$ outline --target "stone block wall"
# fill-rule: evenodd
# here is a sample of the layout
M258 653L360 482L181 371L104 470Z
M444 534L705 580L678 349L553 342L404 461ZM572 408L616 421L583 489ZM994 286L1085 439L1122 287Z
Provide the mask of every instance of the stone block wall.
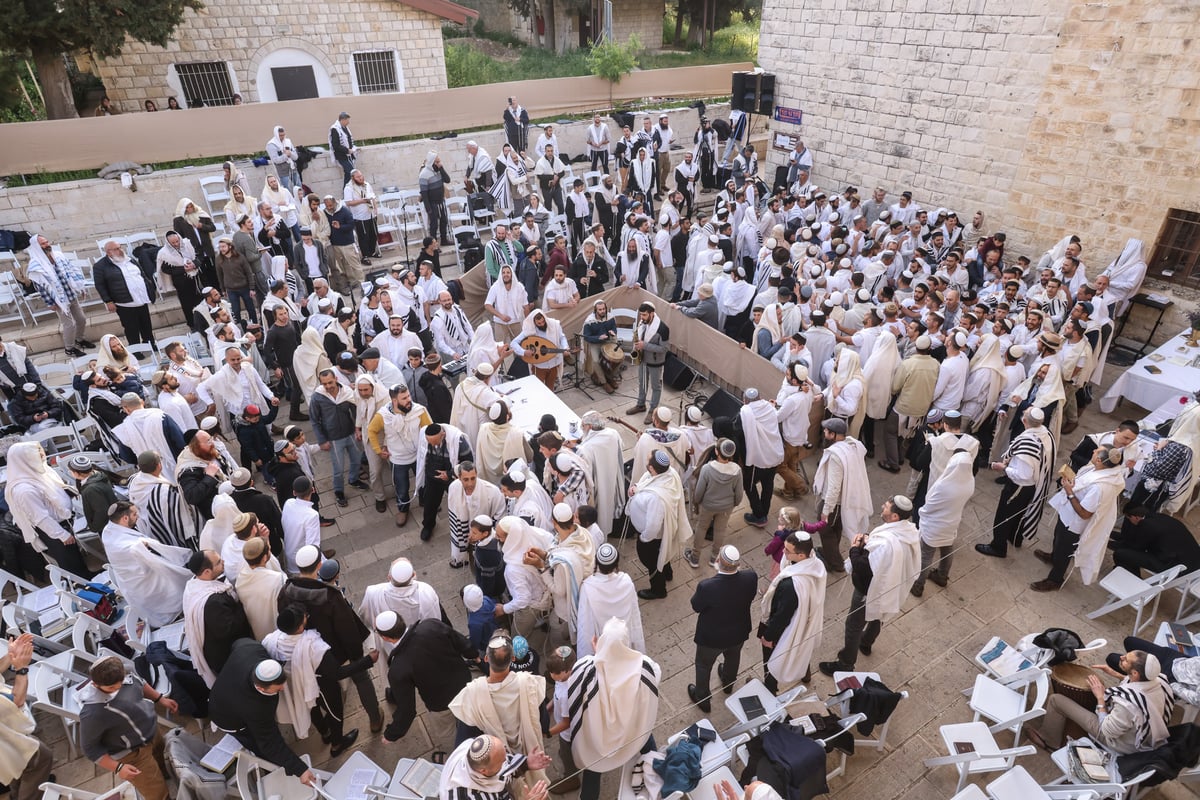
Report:
M352 53L358 51L395 49L399 54L405 92L421 92L446 88L444 53L441 34L441 18L394 0L355 0L323 5L270 3L248 6L233 0L209 0L201 12L188 12L173 41L165 49L129 40L121 57L95 63L111 99L124 111L140 110L145 99L154 99L160 108L166 108L166 97L178 93L167 84L170 65L179 62L225 60L233 70L235 88L248 103L260 101L257 79L258 64L271 52L284 46L305 51L327 71L334 94L353 94Z
M664 2L644 2L640 0L616 0L613 4L613 37L617 42L624 43L632 35L636 35L645 50L656 52L662 49L662 35L665 6Z
M665 4L662 0L643 2L639 0L613 0L613 34L617 42L624 42L632 35L637 35L644 49L657 52L662 46L662 26ZM485 28L492 31L509 33L524 42L529 43L533 40L530 20L513 11L505 0L465 0L464 4L480 11ZM559 37L572 49L578 47L578 16L570 12L563 0L558 0L555 6Z

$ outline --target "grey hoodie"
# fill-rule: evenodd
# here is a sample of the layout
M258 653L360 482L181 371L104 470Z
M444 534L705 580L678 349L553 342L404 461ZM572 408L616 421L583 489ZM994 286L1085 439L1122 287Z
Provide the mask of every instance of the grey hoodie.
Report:
M700 470L693 496L693 504L714 511L730 511L741 503L743 498L743 487L740 467L733 461L723 463L715 459L703 465Z
M82 705L80 713L80 731L81 749L86 757L94 762L106 754L120 759L130 751L153 740L156 732L157 720L154 704L143 697L143 681L130 675L113 698L101 692L90 682L80 690L78 697Z

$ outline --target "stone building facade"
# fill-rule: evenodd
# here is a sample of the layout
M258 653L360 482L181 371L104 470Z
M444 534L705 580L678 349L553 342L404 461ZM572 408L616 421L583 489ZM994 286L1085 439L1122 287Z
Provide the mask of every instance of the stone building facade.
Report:
M1130 237L1144 240L1148 261L1171 209L1200 212L1198 136L1200 132L1200 21L1195 0L1105 0L859 0L766 0L763 15L759 63L778 76L776 103L804 111L803 126L770 122L771 131L800 136L815 155L814 182L832 189L856 185L865 196L878 184L896 193L909 188L924 207L947 206L967 216L984 209L989 231L1005 230L1016 253L1036 258L1067 233L1081 236L1089 275L1105 268ZM770 162L782 164L786 155L774 152Z
M234 0L208 0L199 13L189 11L171 43L165 49L131 41L118 58L96 62L97 71L114 103L124 111L140 110L146 98L165 110L168 97L175 97L185 106L199 99L210 105L228 104L233 93L239 94L245 103L381 92L424 92L447 88L441 28L442 21L469 22L479 13L447 0L349 0L335 4L263 4L248 6Z
M613 38L623 43L636 34L644 50L657 51L662 48L662 27L665 10L665 0L646 2L640 0L613 0ZM507 33L526 43L532 43L536 40L545 45L544 36L539 31L536 20L525 17L513 10L505 0L464 0L465 4L479 10L484 27L491 31ZM595 39L602 21L598 14L594 25L589 23L590 12L579 13L568 9L568 5L561 0L555 1L557 35L561 50L580 48ZM596 0L591 7L598 10L603 3Z

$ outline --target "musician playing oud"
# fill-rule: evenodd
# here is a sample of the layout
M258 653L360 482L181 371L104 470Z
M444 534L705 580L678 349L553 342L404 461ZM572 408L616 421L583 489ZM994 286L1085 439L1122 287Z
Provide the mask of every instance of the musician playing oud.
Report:
M645 424L653 422L652 411L658 407L661 395L662 378L668 348L669 328L656 314L656 308L652 302L644 302L638 308L638 321L634 329L634 358L635 362L640 360L638 378L639 387L636 405L627 410L625 414L632 415L647 412L646 400L647 386L650 390L650 413L646 413Z
M620 381L620 368L624 359L624 352L618 343L616 320L609 315L607 304L602 300L598 300L593 303L592 312L585 321L582 331L582 337L586 344L586 370L596 385L604 388L607 393L611 394L615 392Z
M568 341L559 321L548 317L542 310L538 309L529 314L523 321L521 332L511 343L513 351L523 360L530 364L533 374L552 391L555 389L564 363L563 353L569 351ZM548 343L553 352L542 352L540 348L544 346L540 341L536 352L532 344L536 338Z

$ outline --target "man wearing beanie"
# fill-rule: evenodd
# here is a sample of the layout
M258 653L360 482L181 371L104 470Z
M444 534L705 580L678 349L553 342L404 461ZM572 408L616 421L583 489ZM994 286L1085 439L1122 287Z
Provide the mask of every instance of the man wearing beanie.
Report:
M719 548L715 562L718 574L699 582L691 599L691 607L697 614L694 641L696 646L695 661L695 683L688 686L688 696L705 714L709 712L711 691L710 681L712 668L720 656L722 662L718 667L718 674L725 693L730 693L739 671L741 651L751 632L751 606L757 594L757 574L751 569L741 569L741 553L731 544Z
M640 652L645 652L645 642L638 600L633 581L627 574L619 570L619 553L613 544L605 542L595 552L595 572L584 580L579 590L579 600L577 622L576 651L579 658L594 654L593 639L599 637L606 622L614 616L627 622L631 647Z
M853 671L859 652L868 657L880 631L882 622L897 616L908 591L920 572L920 534L911 520L912 502L902 494L884 500L881 509L881 524L868 534L859 534L853 539L848 558L854 590L845 626L845 642L835 661L819 663L821 673L831 676L836 672Z

